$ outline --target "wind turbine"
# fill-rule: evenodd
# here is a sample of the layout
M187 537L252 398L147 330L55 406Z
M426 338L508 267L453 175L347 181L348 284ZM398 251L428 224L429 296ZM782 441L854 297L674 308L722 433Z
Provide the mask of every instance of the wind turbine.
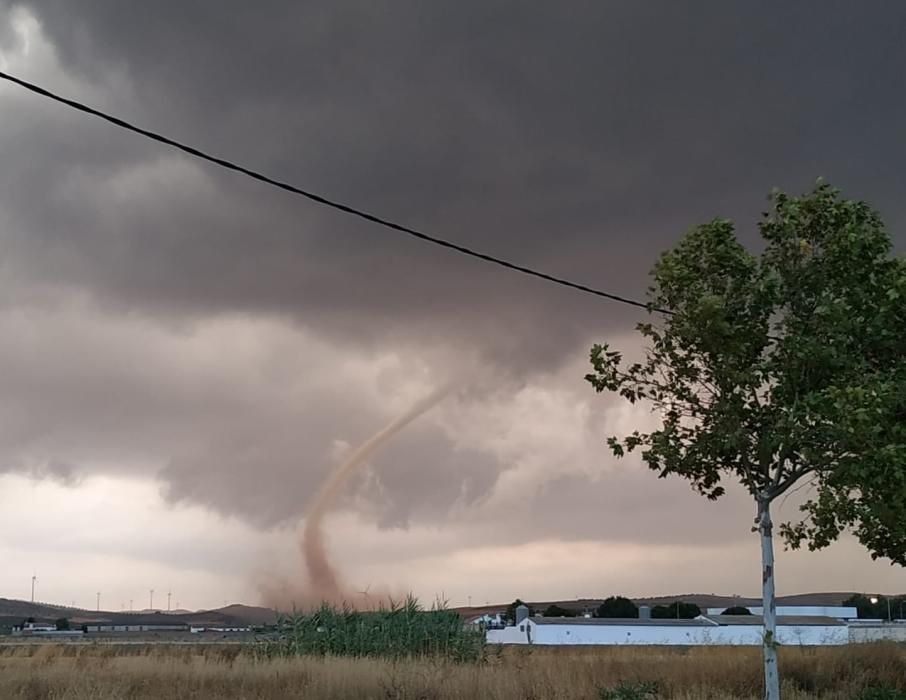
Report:
M31 602L34 603L35 599L35 586L37 579L36 573L35 575L34 573L31 579Z
M152 613L154 609L153 606L153 600L154 590L152 587L149 592L149 608Z

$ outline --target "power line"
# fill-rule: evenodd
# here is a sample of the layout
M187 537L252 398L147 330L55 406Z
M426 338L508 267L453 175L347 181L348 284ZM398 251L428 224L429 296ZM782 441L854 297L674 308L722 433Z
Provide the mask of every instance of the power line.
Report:
M286 182L278 180L246 167L203 151L155 132L137 126L120 118L77 101L61 96L35 84L1 71L0 77L39 95L65 105L76 110L102 119L118 127L179 150L192 156L308 199L315 202L430 243L518 272L582 292L651 311L670 314L669 310L656 308L647 303L584 285L475 250L460 244L431 235L300 188Z

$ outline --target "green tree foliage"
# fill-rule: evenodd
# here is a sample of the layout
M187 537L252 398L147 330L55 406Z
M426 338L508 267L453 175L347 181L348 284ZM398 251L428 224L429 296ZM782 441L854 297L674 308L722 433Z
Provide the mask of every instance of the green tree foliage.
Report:
M638 607L630 599L620 596L611 596L604 600L598 608L594 611L594 616L600 618L638 618L639 614Z
M906 596L890 597L888 606L888 597L880 595L874 596L869 596L861 594L857 594L843 601L841 605L856 607L859 619L880 619L885 620L902 618L906 610ZM872 602L873 598L878 602Z
M681 601L676 601L667 606L662 605L654 606L651 610L651 617L654 619L693 619L702 614L699 606Z
M511 624L515 622L516 618L516 608L522 605L526 605L529 609L529 615L531 616L535 614L534 609L530 606L522 601L521 599L517 598L514 602L509 605L504 613L504 619Z
M63 617L56 620L55 623L56 629L59 631L65 631L70 630L70 624L67 618Z
M767 697L779 698L774 641L774 585L771 504L798 484L807 484L800 518L780 527L788 546L823 549L849 528L872 554L906 566L906 262L891 256L891 242L877 214L864 203L842 199L837 191L821 182L810 194L796 198L777 191L759 227L765 245L759 257L750 253L737 241L731 221L716 220L694 229L656 263L650 293L651 309L667 309L656 321L638 325L648 350L639 362L624 364L622 353L602 344L592 347L589 380L597 391L615 392L631 403L646 402L661 420L658 428L612 438L607 442L616 456L639 450L642 460L661 477L679 475L710 500L722 496L726 478L739 482L754 498L762 543Z
M724 615L752 615L751 611L747 607L739 606L731 606L724 610L721 614Z
M565 608L555 604L552 604L545 609L543 613L543 617L576 617L578 613L574 610Z

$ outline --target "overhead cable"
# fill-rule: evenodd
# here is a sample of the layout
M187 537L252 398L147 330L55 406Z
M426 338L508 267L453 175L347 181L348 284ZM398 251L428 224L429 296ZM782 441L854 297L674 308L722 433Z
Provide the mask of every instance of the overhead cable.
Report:
M306 198L317 203L427 242L499 266L588 294L651 311L670 314L669 310L656 308L647 303L596 288L506 260L389 220L274 178L252 169L209 153L156 132L135 125L123 119L72 99L66 98L40 86L0 70L0 78L20 86L34 93L79 111L99 118L115 126L179 150L189 155L286 191Z

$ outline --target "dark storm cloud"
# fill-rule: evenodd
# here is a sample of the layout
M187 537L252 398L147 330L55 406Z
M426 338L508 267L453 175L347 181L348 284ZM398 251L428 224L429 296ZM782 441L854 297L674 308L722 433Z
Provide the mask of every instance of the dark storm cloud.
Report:
M0 52L23 52L11 7L35 14L71 84L57 88L143 124L329 196L505 257L614 292L642 297L653 259L691 226L717 215L736 217L748 241L771 186L803 190L820 174L879 208L903 248L906 97L906 12L897 4L862 6L849 3L678 3L342 2L122 2L115 0L0 2ZM639 312L457 257L203 165L21 92L0 94L0 218L2 309L31 305L49 295L88 296L112 319L142 320L191 337L193 325L230 314L291 320L295 328L349 355L392 353L424 358L440 376L480 357L500 374L512 370L530 384L583 356L591 339L625 333ZM265 358L204 376L205 361L181 362L178 348L165 355L132 326L113 348L53 336L54 347L0 345L5 388L1 433L6 465L74 480L82 463L157 464L172 500L191 500L268 525L297 516L330 462L332 440L362 440L388 417L376 398L359 400L356 382L337 370L336 383L285 394L253 373L273 370L282 380L309 371L332 375L329 361L310 362L306 345L294 363ZM374 461L381 502L366 504L385 527L441 518L454 504L475 504L512 465L487 449L469 451L431 424L417 427ZM652 541L700 530L672 529L674 491L656 489L632 508L621 494L638 492L649 473L589 484L581 472L553 478L537 498L543 519L513 513L508 537L553 533L575 538L594 528L601 503L608 505L612 536ZM22 75L44 82L61 76L23 64ZM617 513L651 512L643 527ZM228 370L250 373L233 384Z
M208 443L203 453L176 458L161 474L167 483L165 494L175 499L201 503L218 510L236 513L263 527L289 523L300 514L337 460L330 453L330 440L325 439L343 425L342 432L354 440L367 439L369 430L355 429L368 418L376 425L383 418L335 397L331 400L324 397L316 412L305 412L291 424L270 422L264 431L257 420L251 430L219 434L219 439ZM502 465L484 453L456 450L449 439L432 426L416 426L372 460L371 479L355 479L342 503L372 513L381 527L407 528L412 520L435 522L455 503L473 504L489 491Z
M902 9L870 13L851 5L741 8L721 3L695 6L579 3L568 8L507 3L394 4L218 3L186 2L141 6L98 0L74 6L64 2L23 3L37 12L68 70L101 85L112 71L126 72L135 98L121 109L147 123L334 196L501 254L627 294L642 295L650 262L687 227L715 215L738 215L748 227L771 185L806 188L818 174L872 199L894 224L903 221L894 183L904 156L899 130L904 119ZM245 306L290 311L315 324L339 323L362 334L413 325L493 336L487 316L503 315L522 338L540 316L573 341L587 319L627 321L628 313L417 244L202 166L199 174L214 191L199 198L148 183L123 214L97 221L109 198L102 184L48 211L42 201L25 210L51 240L74 248L71 275L104 296L204 309ZM58 185L60 169L52 167L63 141L83 142L103 159L95 175L113 177L134 163L171 155L81 118L67 123L43 148L22 140L14 160L48 161L20 184L34 192ZM28 103L28 110L49 119L56 106ZM84 155L71 146L69 167L84 167Z

